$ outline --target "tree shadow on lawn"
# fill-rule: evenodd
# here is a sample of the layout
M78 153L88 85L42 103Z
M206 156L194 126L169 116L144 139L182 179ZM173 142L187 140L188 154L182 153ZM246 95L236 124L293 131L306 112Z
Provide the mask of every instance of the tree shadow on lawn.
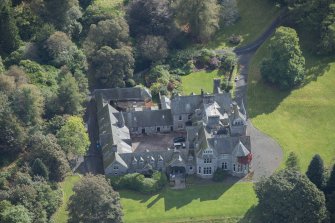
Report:
M253 205L253 206L249 208L249 209L246 213L241 220L238 221L238 223L251 223L262 222L260 211L257 205Z
M233 177L228 179L221 183L217 183L210 181L206 180L206 182L200 179L187 185L186 189L179 190L175 190L170 188L166 188L161 191L156 198L147 204L147 208L150 208L156 204L159 200L164 199L165 212L174 208L178 209L189 204L195 200L205 201L212 200L217 200L236 183L241 179ZM127 198L135 200L140 200L141 203L145 203L151 198L157 194L147 195L131 192L133 193L122 193L121 197Z
M330 66L331 58L325 58L325 59L315 62L312 64L307 64L306 72L306 76L304 82L298 87L294 88L290 90L281 90L274 86L264 82L261 78L258 80L249 80L251 81L248 86L249 90L248 93L248 97L247 101L248 105L252 104L252 106L247 106L250 119L263 114L269 114L273 112L280 104L284 99L290 95L292 91L302 88L308 84L313 81L317 81L317 78L323 75L330 70Z

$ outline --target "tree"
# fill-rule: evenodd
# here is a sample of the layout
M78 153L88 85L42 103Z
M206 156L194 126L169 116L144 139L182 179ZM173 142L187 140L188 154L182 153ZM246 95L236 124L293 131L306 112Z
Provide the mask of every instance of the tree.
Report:
M127 9L127 18L130 30L131 36L150 35L156 35L167 36L171 31L174 25L173 22L173 10L169 0L133 0L129 5Z
M326 193L329 194L333 193L335 190L335 164L334 164L331 171L330 176L327 182L327 184L325 190Z
M282 170L267 178L265 178L255 184L255 191L259 200L258 209L261 215L260 216L262 222L270 222L275 223L288 222L292 223L307 222L312 222L319 223L324 222L327 216L327 211L325 205L325 198L323 193L316 188L314 184L309 181L307 177L295 171L286 170Z
M306 173L307 177L309 178L311 182L315 184L317 188L321 189L319 190L323 189L324 183L324 164L322 158L321 159L320 155L316 154L312 159L309 165L308 169Z
M221 69L226 72L232 72L233 68L237 66L238 60L236 55L233 51L227 50L221 55L219 55L221 63L220 69Z
M0 222L5 223L31 223L32 221L29 211L23 206L21 205L12 205L9 201L3 200L4 201L0 201Z
M5 153L10 152L10 154L14 154L20 151L25 147L26 139L26 134L25 130L14 114L10 106L10 103L7 96L4 93L0 92L0 153Z
M19 48L20 40L18 28L17 28L13 14L13 10L11 6L11 1L7 0L4 0L0 2L0 34L1 32L0 41L0 52L3 51L3 52L8 54L13 51Z
M331 192L333 193L327 195L327 200L326 205L328 210L330 214L330 222L333 223L335 222L335 192Z
M65 152L65 153L77 156L81 156L85 154L90 144L89 138L83 122L82 118L76 116L72 116L67 119L66 123L62 126L57 135L59 145L60 145Z
M37 158L33 161L32 168L31 168L34 175L41 176L48 180L49 174L48 168L45 165L42 161L41 159Z
M130 48L125 46L119 49L113 49L107 46L104 46L94 54L90 68L91 70L90 72L93 77L98 80L101 85L105 87L125 87L125 80L131 78L133 74L134 61L133 54Z
M2 57L0 55L0 74L4 73L5 71L5 67L3 63Z
M45 48L47 52L49 59L49 63L54 66L59 67L65 65L69 68L71 72L75 72L76 70L85 71L87 68L87 62L86 57L82 51L77 48L77 47L65 33L61 32L55 32L46 40L45 44Z
M295 30L290 28L284 27L278 27L274 35L270 40L269 50L270 52L270 57L263 60L261 66L261 74L265 81L273 84L277 84L280 88L285 89L289 89L297 85L303 81L305 73L305 60L300 49L299 39Z
M204 42L209 40L211 36L215 33L219 26L219 7L216 0L210 0L206 1L200 0L179 0L177 4L176 10L177 16L177 21L182 29L183 30L189 33L192 37L198 41Z
M235 0L221 0L220 15L220 24L222 24L224 26L228 26L233 24L239 19L240 15L238 10L237 1Z
M83 109L82 105L83 99L80 94L78 86L75 79L70 73L66 73L61 79L60 84L59 82L58 99L58 104L60 107L62 113L71 114L79 114Z
M335 51L335 3L329 5L329 12L322 22L321 41L320 45L321 51L326 53L330 53Z
M54 24L57 28L61 30L65 30L69 26L78 20L81 16L76 13L74 17L70 15L74 13L71 13L71 10L80 10L78 0L44 0L45 10L46 10L42 16L48 21Z
M39 132L33 135L32 135L29 141L28 148L29 153L28 160L32 162L37 158L41 159L46 166L48 167L49 171L49 176L50 180L55 181L62 181L69 170L70 170L68 160L67 162L66 156L61 147L57 144L57 140L54 136L50 134L45 136Z
M117 223L122 222L122 209L120 203L120 198L118 193L114 191L107 180L102 176L85 175L81 181L74 186L74 195L70 196L69 215L69 223L75 223L79 222L92 223L98 222L113 223Z
M155 36L149 35L144 37L139 41L138 45L138 49L141 56L150 61L159 61L165 59L168 55L168 49L167 44L163 37L161 36Z
M297 171L301 170L300 169L298 156L294 152L290 152L288 157L285 163L286 164L286 168L289 169Z
M35 125L40 123L44 109L44 99L39 89L34 85L25 84L27 85L23 85L19 88L18 88L14 94L14 99L15 103L13 103L13 109L17 116L18 117L27 125Z
M87 38L86 38L84 46L88 55L91 55L97 50L104 46L108 46L114 49L123 47L129 40L129 28L127 22L121 17L117 17L108 20L100 21L97 25L93 24L91 26Z

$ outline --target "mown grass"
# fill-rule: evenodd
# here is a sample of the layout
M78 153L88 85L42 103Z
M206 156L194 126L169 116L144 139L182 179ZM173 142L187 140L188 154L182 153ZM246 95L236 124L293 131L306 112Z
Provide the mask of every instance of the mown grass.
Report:
M173 190L168 188L156 195L145 195L130 191L120 191L121 201L124 212L124 220L126 223L137 222L220 222L237 222L251 207L257 203L257 199L253 190L253 184L248 182L231 184L225 183L211 183L200 185L193 185L184 190Z
M283 148L285 157L287 156L290 151L294 151L299 157L303 172L306 170L313 155L319 153L324 160L326 165L330 165L334 161L335 155L335 117L334 113L335 109L335 58L325 58L313 56L305 48L308 44L308 35L302 35L307 41L303 41L304 50L304 54L306 58L307 76L307 82L303 87L290 91L282 91L274 88L262 82L259 70L259 66L262 59L267 56L267 42L258 50L251 63L249 72L248 99L248 111L254 125L262 131L276 139Z
M239 14L240 12L240 18L234 25L222 28L211 42L206 46L210 48L221 49L228 47L232 47L232 45L228 43L228 38L233 34L240 35L242 36L242 40L239 46L247 44L253 41L259 37L270 25L279 13L279 8L274 6L273 2L266 0L237 0L238 4Z
M210 71L200 70L202 71L194 72L192 73L181 77L182 84L183 88L183 93L184 95L188 95L192 93L192 92L196 94L200 94L202 89L206 92L212 93L213 91L213 80L214 78L218 78L220 77L219 72L218 70Z
M54 222L59 223L67 223L68 219L68 213L67 208L69 199L73 194L74 193L73 190L74 184L78 182L80 180L80 176L78 175L74 175L66 177L64 181L60 183L63 193L63 202L61 206L53 216L52 218Z

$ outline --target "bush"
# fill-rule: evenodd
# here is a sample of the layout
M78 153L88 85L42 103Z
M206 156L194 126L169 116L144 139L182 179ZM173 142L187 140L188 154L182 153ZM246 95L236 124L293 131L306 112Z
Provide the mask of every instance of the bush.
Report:
M155 171L153 174L152 178L145 178L144 174L136 173L127 174L123 176L113 177L110 178L112 187L117 190L122 189L127 189L137 191L143 193L151 193L156 192L160 190L165 186L167 182L167 178L165 174L160 172Z
M234 34L230 36L228 40L230 41L228 42L234 45L238 45L242 40L242 37L240 35L236 35Z
M218 169L214 172L213 179L213 180L217 182L222 182L228 175L229 177L229 175L228 171L220 169Z

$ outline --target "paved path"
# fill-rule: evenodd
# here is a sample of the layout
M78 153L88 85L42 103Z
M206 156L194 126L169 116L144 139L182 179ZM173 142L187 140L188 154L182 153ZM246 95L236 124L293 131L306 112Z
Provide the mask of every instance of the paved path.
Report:
M253 181L258 181L262 176L267 177L271 175L279 166L283 158L283 153L281 148L277 142L257 129L253 126L250 120L248 120L248 127L247 131L251 138L251 144L253 156L252 166L253 176ZM276 28L280 23L281 19L284 15L284 11L280 15L269 27L260 37L253 42L245 46L238 48L234 49L234 51L237 55L239 60L240 68L240 72L239 79L236 83L235 94L235 99L240 106L243 100L244 105L247 107L247 89L248 73L250 61L253 56L258 48L262 45L267 38L272 35Z

